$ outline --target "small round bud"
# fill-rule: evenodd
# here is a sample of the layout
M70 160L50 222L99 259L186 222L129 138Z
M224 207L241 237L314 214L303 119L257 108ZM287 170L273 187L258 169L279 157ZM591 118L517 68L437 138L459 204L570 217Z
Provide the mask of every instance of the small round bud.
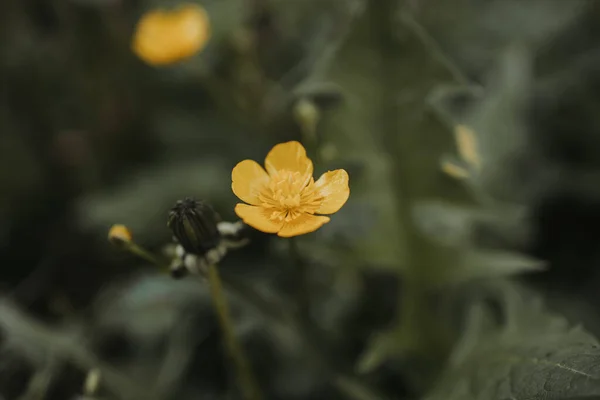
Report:
M118 224L114 224L110 229L108 235L108 239L113 245L120 246L124 246L132 241L132 235L128 228L124 225Z
M177 240L187 253L203 256L208 252L218 246L221 240L221 236L218 228L219 216L208 204L188 197L187 199L177 202L169 213L168 226Z
M310 127L314 127L318 121L320 112L314 102L307 98L302 98L295 104L294 109L294 115L298 123L304 126Z

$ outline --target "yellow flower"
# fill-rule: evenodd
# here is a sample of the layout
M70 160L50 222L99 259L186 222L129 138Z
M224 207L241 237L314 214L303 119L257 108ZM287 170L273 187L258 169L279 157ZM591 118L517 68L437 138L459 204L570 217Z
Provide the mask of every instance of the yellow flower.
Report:
M313 178L313 163L307 156L304 147L298 142L292 141L274 146L265 159L265 170L255 161L245 160L237 164L232 171L232 189L236 196L248 204L236 204L235 213L247 224L265 233L276 233L282 237L291 237L315 231L324 224L330 221L329 217L314 214L333 214L343 206L349 197L348 174L342 169L326 172L315 182Z
M108 235L108 240L112 243L116 245L123 245L132 242L132 235L129 229L124 225L118 224L114 224L110 229Z
M132 45L133 51L144 61L152 65L167 65L190 57L202 50L210 39L211 32L209 18L205 10L201 6L190 4L185 4L176 9L170 11L162 10L153 10L146 13L138 21Z

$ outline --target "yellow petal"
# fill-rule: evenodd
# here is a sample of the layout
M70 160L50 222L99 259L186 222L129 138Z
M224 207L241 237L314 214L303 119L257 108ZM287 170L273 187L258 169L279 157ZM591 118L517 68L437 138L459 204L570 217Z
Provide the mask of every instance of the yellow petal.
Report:
M464 125L457 125L455 128L455 137L459 153L463 160L465 161L475 168L479 168L481 165L481 159L479 154L477 137L474 131L470 128Z
M331 214L336 212L345 204L349 197L350 191L348 183L349 183L349 177L346 171L342 169L332 171L328 171L321 176L315 184L316 193L319 197L323 197L323 201L320 206L315 212L319 214Z
M108 238L110 242L117 243L128 243L132 241L132 235L129 229L124 225L118 224L114 224L110 229L108 234Z
M285 223L282 229L278 232L278 236L283 237L289 237L296 236L312 232L316 230L326 223L330 221L329 217L320 216L316 216L311 214L303 214L292 221Z
M470 174L468 170L457 164L449 160L443 160L440 165L442 171L453 178L458 179L465 179L469 178Z
M183 5L173 16L179 36L179 53L181 58L186 58L195 54L204 48L208 42L211 34L209 17L205 10L200 6L193 4Z
M260 201L258 195L260 191L269 181L269 177L263 168L259 164L252 160L244 160L237 164L232 171L232 189L235 195L243 201L253 205L259 205Z
M267 233L277 233L283 227L283 221L274 221L269 218L271 212L263 208L244 204L237 204L235 208L235 212L243 221L243 222L260 231Z
M293 172L298 172L303 176L312 176L313 170L313 163L307 156L304 147L297 140L284 143L278 144L272 148L266 157L265 162L265 167L268 173L273 176L277 173L277 171L285 170Z
M203 49L209 41L211 33L209 16L201 6L188 4L172 11L153 10L146 13L141 17L137 24L132 44L132 48L136 55L149 64L154 65L167 65L190 57Z

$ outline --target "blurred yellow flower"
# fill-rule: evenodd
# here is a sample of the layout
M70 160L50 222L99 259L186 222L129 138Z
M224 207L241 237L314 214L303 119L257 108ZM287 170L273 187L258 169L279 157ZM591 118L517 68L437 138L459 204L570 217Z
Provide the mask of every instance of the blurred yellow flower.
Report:
M476 133L468 126L459 124L454 129L455 141L461 160L457 160L452 157L446 157L442 159L440 163L442 171L453 178L460 179L466 179L471 177L473 172L479 171L482 166L482 159L479 152L479 145Z
M476 134L472 129L464 125L456 125L454 133L459 153L462 159L475 169L479 169L481 167L482 161L480 156L478 142Z
M205 47L211 36L210 21L208 15L204 9L198 5L190 4L185 4L176 9L170 10L153 10L146 13L141 17L137 24L133 40L132 47L136 55L149 64L158 66L172 64L190 57L199 52Z
M118 224L114 224L110 229L108 235L108 240L112 243L116 245L120 245L130 243L132 240L132 235L129 229L124 225Z
M324 224L330 221L330 217L314 215L315 214L332 214L338 211L346 202L349 196L348 173L342 169L326 172L315 182L313 178L313 163L307 156L304 148L297 140L274 146L265 159L265 170L255 161L245 160L237 164L232 171L232 189L236 196L248 204L236 204L235 213L247 224L265 233L276 233L282 237L291 237L315 231Z

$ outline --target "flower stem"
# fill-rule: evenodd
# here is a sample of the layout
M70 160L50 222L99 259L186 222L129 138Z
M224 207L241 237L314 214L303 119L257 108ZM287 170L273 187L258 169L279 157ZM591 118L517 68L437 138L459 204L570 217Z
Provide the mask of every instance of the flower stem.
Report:
M289 250L293 265L294 270L296 290L295 293L299 319L304 325L310 321L310 298L308 274L308 270L307 265L301 256L296 238L293 237L289 239Z
M133 242L127 244L126 250L135 255L159 267L163 267L165 265L160 260L147 250Z
M229 352L238 356L233 356L240 376L240 382L244 390L245 397L250 400L257 400L262 398L259 387L255 383L250 367L234 335L228 306L223 295L224 289L237 296L251 306L279 328L289 330L292 335L298 335L306 352L306 356L319 366L325 366L332 379L332 383L346 398L354 400L381 400L385 398L354 376L345 374L337 370L335 366L325 355L320 346L311 339L306 326L300 319L287 313L285 308L264 298L250 286L226 276L222 280L215 265L200 275L208 279L211 289L211 293L222 331L230 333L225 338L232 337L232 342L228 341ZM125 247L126 250L151 262L162 269L169 269L148 251L137 245ZM305 265L297 248L297 243L293 243L293 258L303 271ZM303 272L302 277L306 276Z
M126 251L154 265L160 269L160 270L165 272L169 271L169 267L168 263L159 258L141 246L132 241L125 244L126 245L122 248Z
M236 367L236 371L244 399L251 400L258 400L262 398L259 388L255 380L249 363L238 340L236 338L229 308L223 291L221 279L216 265L211 265L208 269L208 276L213 303L229 354L233 360Z

